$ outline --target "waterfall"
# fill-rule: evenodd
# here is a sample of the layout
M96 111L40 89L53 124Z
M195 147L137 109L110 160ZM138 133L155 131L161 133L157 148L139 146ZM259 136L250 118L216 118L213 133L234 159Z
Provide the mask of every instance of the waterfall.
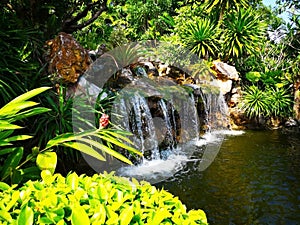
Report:
M117 151L124 155L136 165L134 166L127 166L115 159L107 157L105 163L101 163L85 156L86 161L97 171L117 171L120 175L133 176L142 179L146 176L148 181L150 176L155 182L165 179L171 176L178 171L188 162L194 162L198 164L194 166L201 171L207 168L217 155L221 145L224 135L222 130L229 128L228 110L223 96L220 91L218 86L207 82L180 85L175 78L164 76L166 75L159 76L153 75L148 77L136 74L128 68L122 70L109 79L103 89L96 86L82 78L79 83L80 89L91 98L91 102L95 102L97 95L100 91L107 89L116 93L116 97L113 101L110 110L110 122L118 128L129 132L133 135L127 137L134 143L135 148L140 150L143 154L143 157L132 155L124 149L116 148ZM216 130L220 130L220 134L214 135ZM200 137L200 133L207 132ZM175 77L180 75L174 74Z
M130 138L133 143L137 146L144 155L145 158L150 159L157 158L159 154L158 149L158 145L155 128L150 109L147 100L142 96L138 93L134 93L129 95L123 96L120 98L116 99L113 110L115 118L113 121L121 127L121 128L130 132L133 134Z
M177 95L168 95L167 100L161 96L154 96L146 97L136 91L123 93L115 100L113 108L114 117L111 119L123 129L132 133L131 139L137 148L142 151L146 160L162 159L166 160L177 148L179 144L184 144L189 141L194 140L199 138L199 121L196 107L195 106L195 100L193 95L183 95L180 91L186 91L181 89L176 90Z
M204 102L205 113L205 117L206 121L205 122L207 127L207 131L211 132L211 131L230 128L229 114L228 107L225 101L224 97L220 92L216 93L210 92L203 92L202 94L202 98Z
M158 100L158 105L163 115L163 119L162 124L158 124L158 129L160 129L160 138L161 136L160 144L159 148L160 147L164 148L160 155L161 158L167 158L168 154L168 152L173 150L176 146L177 142L177 128L176 124L175 111L174 107L170 104L167 105L163 99Z

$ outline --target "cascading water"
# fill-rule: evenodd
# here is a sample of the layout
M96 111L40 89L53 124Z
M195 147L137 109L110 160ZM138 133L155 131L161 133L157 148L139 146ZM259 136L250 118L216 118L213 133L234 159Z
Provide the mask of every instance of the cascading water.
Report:
M124 97L117 99L114 105L114 109L113 110L118 117L114 121L123 129L129 131L133 133L131 140L137 146L139 146L139 148L144 155L145 158L150 159L157 158L159 154L158 151L158 145L155 128L153 120L147 100L144 97L137 93L134 93L129 96Z
M160 127L163 128L163 131L162 131L160 136L164 138L165 143L167 150L170 150L174 148L176 143L176 137L174 137L175 133L174 135L173 128L175 129L176 132L176 125L174 122L172 127L171 119L175 122L174 114L169 114L169 111L167 106L164 100L162 99L161 98L158 102L158 105L162 112L163 116L162 120L163 124L164 125ZM173 109L170 110L173 112Z
M83 79L79 80L77 90L94 99L98 99L97 93L108 89L107 93L114 92L117 96L113 101L113 105L110 109L110 122L118 127L133 133L129 137L137 149L143 152L143 158L137 158L131 155L123 149L115 149L132 160L136 166L127 166L115 159L110 160L108 155L103 167L99 161L85 160L98 172L105 171L116 171L121 175L133 176L142 179L155 182L161 179L165 179L171 176L183 167L186 162L195 161L200 162L200 170L207 167L212 161L218 152L222 138L213 136L215 130L229 127L227 108L223 97L218 87L214 84L215 76L210 72L210 68L198 58L190 55L190 51L180 53L173 56L179 64L168 65L162 62L174 46L161 45L163 52L157 51L161 49L156 42L134 45L123 46L100 56L86 73L86 79L93 81L89 83ZM203 154L197 154L200 148ZM139 54L145 50L146 55ZM92 120L94 115L91 115Z
M188 94L185 89L177 86L161 91L155 92L156 87L150 86L152 85L146 82L147 91L143 90L142 92L136 90L131 86L120 92L114 102L112 110L112 121L122 129L131 132L133 135L129 137L136 147L144 154L144 158L135 158L131 155L123 152L129 159L135 163L135 166L114 166L114 163L110 163L110 169L115 170L121 175L130 176L140 179L145 179L151 182L157 182L171 177L184 166L187 162L194 161L200 170L207 168L214 159L218 153L224 134L222 133L214 134L216 130L228 129L228 110L224 99L220 92L200 88L200 95L194 96L195 92ZM205 126L209 127L204 135L199 137L201 124L199 120L200 117L204 117ZM141 82L136 84L140 90L145 84ZM194 154L198 151L202 151L200 158ZM202 106L203 110L199 110L199 102Z
M204 102L205 114L206 120L207 132L212 132L216 130L225 129L226 129L230 128L229 115L228 107L226 103L223 95L219 92L215 93L210 91L211 92L207 92L203 91L201 96Z

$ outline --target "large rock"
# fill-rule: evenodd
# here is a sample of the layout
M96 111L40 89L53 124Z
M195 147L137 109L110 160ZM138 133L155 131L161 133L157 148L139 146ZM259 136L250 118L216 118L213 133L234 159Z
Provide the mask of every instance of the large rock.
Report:
M48 62L48 72L52 75L52 79L56 82L59 81L63 81L64 83L68 83L75 84L78 80L79 76L83 74L88 68L92 61L87 52L71 35L61 32L53 39L46 42L47 47L48 47L46 55L46 59Z
M217 78L221 80L235 80L235 81L239 80L239 76L237 71L235 67L233 66L231 66L226 63L219 61L214 61L213 64L213 68L217 73Z
M221 80L217 80L217 83L220 88L220 92L224 95L230 92L231 92L232 88L232 80L227 80L225 81Z

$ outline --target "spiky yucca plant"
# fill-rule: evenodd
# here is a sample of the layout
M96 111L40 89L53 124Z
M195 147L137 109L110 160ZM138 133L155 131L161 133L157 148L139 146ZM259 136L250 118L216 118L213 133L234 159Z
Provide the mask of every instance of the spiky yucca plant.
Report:
M244 56L248 54L255 54L259 51L259 47L263 44L266 26L266 25L262 20L261 22L259 15L251 8L245 9L241 8L232 13L228 13L224 21L225 31L223 36L224 40L223 51L224 49L225 60L227 60L231 57L235 59L239 57Z
M212 56L216 55L219 49L218 44L219 40L218 40L220 32L219 26L211 20L209 19L205 19L197 18L197 20L188 22L181 36L183 42L186 47L190 49L193 53L197 54L199 57L204 58L208 58L208 56Z

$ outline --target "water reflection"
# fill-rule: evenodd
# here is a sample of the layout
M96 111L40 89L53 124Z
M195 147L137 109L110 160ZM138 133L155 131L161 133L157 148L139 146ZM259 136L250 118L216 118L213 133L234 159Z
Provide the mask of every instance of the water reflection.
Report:
M157 184L157 186L164 188L179 196L189 209L194 208L199 208L204 209L207 214L210 224L273 224L300 224L300 134L284 133L280 131L249 131L239 136L228 136L223 143L220 151L215 160L207 170L200 172L197 169L197 161L189 163L170 180Z

